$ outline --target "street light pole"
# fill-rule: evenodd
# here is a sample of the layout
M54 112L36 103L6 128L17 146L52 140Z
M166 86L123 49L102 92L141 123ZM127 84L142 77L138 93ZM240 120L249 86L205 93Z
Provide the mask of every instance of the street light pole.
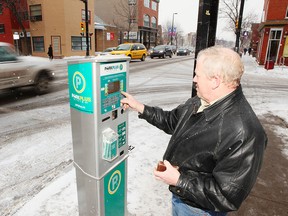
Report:
M89 35L90 37L89 32L89 25L88 21L89 23L88 16L88 0L82 0L80 1L84 2L85 6L85 27L86 33L85 31L86 35L86 56L89 56Z
M239 15L238 24L236 27L236 35L235 50L237 53L241 53L238 51L240 51L239 46L239 41L241 32L242 18L243 14L244 6L245 1L243 0L241 0L240 7Z
M170 41L171 45L173 45L173 39L174 25L174 15L177 15L179 13L173 13L172 24L171 32L171 36Z

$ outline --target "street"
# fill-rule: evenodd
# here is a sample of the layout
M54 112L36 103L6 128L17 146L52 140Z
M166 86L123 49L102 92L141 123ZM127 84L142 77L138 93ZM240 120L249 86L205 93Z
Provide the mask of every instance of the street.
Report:
M53 83L53 90L46 95L36 96L28 88L18 92L1 93L0 99L0 215L6 216L15 215L54 215L77 215L77 196L75 186L75 176L74 172L70 122L70 110L67 85L67 66L65 60L55 60L54 64L57 66L56 79ZM287 93L288 85L287 78L261 76L253 72L257 66L249 57L245 57L247 62L246 70L253 71L244 74L242 82L244 92L262 123L269 137L269 141L262 169L256 184L251 193L237 212L228 215L288 215L288 185L287 181L288 169L288 156L282 152L287 148L287 120L280 114L287 111L287 106L288 97ZM154 180L152 175L153 167L162 156L165 145L159 146L159 136L164 144L168 142L170 137L137 119L137 114L132 112L129 115L129 144L135 146L129 157L128 169L128 210L131 215L169 215L171 208L170 204L171 196L166 186ZM129 92L137 99L144 103L170 109L185 101L191 94L194 59L192 55L161 59L153 59L147 58L145 62L137 61L130 62ZM43 200L37 206L31 201L55 181L68 174L73 178L63 189ZM271 110L271 107L277 107L280 111ZM143 133L149 129L149 134ZM45 206L48 202L50 207Z

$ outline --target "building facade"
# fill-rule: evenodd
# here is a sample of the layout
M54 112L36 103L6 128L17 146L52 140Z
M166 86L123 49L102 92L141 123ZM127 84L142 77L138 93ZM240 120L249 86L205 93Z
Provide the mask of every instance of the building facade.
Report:
M27 0L29 9L30 23L30 29L32 48L32 54L35 56L39 56L46 57L49 45L51 44L53 48L53 53L55 58L61 58L64 56L82 56L86 54L85 19L85 5L83 1L77 0ZM94 11L88 10L89 45L91 54L94 55L95 50L94 29ZM94 8L94 1L88 1L88 8ZM81 29L81 24L84 25L84 29ZM82 37L81 33L85 34Z
M9 43L15 45L17 52L24 54L31 54L31 50L30 37L29 32L26 32L26 29L29 29L29 18L28 13L27 0L22 0L18 1L1 1L0 4L0 41Z
M118 31L119 43L130 42L139 42L144 44L148 48L157 45L158 20L158 16L159 6L160 0L110 0L108 5L106 0L96 0L95 3L95 14L100 17L103 21L109 25L117 26ZM109 11L109 13L106 12Z
M21 23L22 28L17 21L17 17L13 14L11 8L10 9L5 5L0 5L2 9L0 11L0 41L4 41L13 44L17 47L18 45L22 38L26 38L28 42L27 45L30 50L27 54L31 54L34 56L47 57L48 48L51 43L53 50L54 58L61 58L65 56L81 56L86 55L86 34L85 6L84 2L79 0L21 0L20 3L17 1L10 1L18 3L17 8L17 13L23 13L24 18ZM88 24L89 32L88 42L90 55L94 55L95 51L94 17L94 1L88 1ZM15 33L19 34L19 42L15 37ZM81 28L83 24L85 29Z
M284 65L282 64L288 65L288 0L265 0L264 5L262 21L259 26L258 30L260 34L260 40L258 44L257 57L257 61L262 65L268 62L272 61L278 65Z

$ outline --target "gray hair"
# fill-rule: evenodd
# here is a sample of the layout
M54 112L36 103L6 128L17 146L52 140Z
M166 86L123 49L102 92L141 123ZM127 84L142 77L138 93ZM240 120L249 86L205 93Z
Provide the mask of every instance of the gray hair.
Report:
M239 85L242 76L244 72L244 66L238 53L237 53L231 49L218 46L213 46L200 51L197 57L198 61L201 58L203 64L204 72L207 76L211 78L216 76L220 76L225 84L231 85L235 87Z

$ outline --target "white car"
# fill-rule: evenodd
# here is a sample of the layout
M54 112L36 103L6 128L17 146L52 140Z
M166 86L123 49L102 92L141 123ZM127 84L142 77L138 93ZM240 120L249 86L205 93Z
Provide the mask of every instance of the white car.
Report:
M22 87L32 86L37 94L43 94L49 92L50 83L54 78L54 74L51 69L52 65L48 59L39 57L23 56L18 56L15 51L12 45L4 42L0 42L0 90L14 89Z

